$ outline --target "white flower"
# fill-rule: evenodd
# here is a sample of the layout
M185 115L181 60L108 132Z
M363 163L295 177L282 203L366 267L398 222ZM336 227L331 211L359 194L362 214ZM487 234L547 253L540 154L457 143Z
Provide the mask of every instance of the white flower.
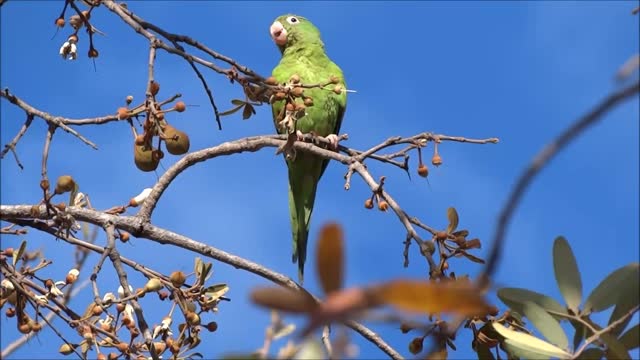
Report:
M45 305L49 302L47 297L44 295L35 295L35 299L37 303L41 305Z
M11 291L15 289L13 283L7 279L3 279L1 282L2 289L3 288Z
M59 54L65 59L71 60L75 60L77 57L77 47L75 43L74 42L66 41L61 47L59 51Z
M124 290L122 286L119 286L117 291L120 298L121 298L125 297ZM133 293L133 289L131 285L129 285L129 290L132 294Z
M51 295L55 298L55 297L62 296L60 297L64 296L64 294L55 284L49 289ZM65 282L64 284L66 284Z
M136 207L143 203L149 195L153 189L149 188L145 188L140 194L135 197L131 199L129 205L132 207Z
M111 304L114 300L115 302L116 298L114 294L110 292L105 294L102 300L106 305Z

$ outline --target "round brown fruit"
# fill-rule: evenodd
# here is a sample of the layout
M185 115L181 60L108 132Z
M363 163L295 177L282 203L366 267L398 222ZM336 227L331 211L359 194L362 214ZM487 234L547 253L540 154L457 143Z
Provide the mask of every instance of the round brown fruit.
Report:
M147 172L154 171L157 167L159 163L159 159L158 159L153 156L153 148L145 145L134 145L134 161L136 166L141 170Z
M61 28L65 26L65 22L64 18L57 18L55 22L56 26Z
M165 142L168 152L174 155L181 155L189 152L190 142L189 138L187 134L169 125L166 125L163 130L165 137Z
M175 105L174 107L177 112L182 112L186 110L186 106L184 102L182 101L178 101Z
M418 174L422 177L427 177L429 172L427 166L423 164L420 164L417 171L418 171Z

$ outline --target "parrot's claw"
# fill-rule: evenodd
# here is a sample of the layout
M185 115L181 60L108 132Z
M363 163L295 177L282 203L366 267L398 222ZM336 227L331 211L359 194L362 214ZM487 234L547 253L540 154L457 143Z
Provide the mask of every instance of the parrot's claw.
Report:
M326 138L330 143L330 148L335 151L339 150L338 149L338 146L340 139L336 134L331 134L326 137Z
M304 132L303 134L300 130L296 130L296 137L297 141L304 141Z

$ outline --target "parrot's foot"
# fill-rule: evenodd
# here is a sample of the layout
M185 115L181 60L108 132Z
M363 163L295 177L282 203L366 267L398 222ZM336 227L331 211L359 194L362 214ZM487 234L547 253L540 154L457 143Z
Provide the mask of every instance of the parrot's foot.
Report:
M337 151L340 139L338 135L334 134L331 134L326 137L326 138L330 143L330 147L333 151Z

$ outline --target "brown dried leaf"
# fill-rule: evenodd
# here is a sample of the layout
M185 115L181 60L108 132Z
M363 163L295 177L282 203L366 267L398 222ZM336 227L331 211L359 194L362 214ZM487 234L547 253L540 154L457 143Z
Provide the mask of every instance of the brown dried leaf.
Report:
M327 295L341 288L343 279L343 265L344 261L343 248L343 233L341 227L335 223L328 223L321 230L316 252L317 262L317 272L321 286Z
M455 208L451 207L450 206L447 210L447 216L449 223L448 227L447 228L447 233L451 233L455 231L458 225L459 221L458 213L457 212Z
M489 308L479 290L472 282L453 280L439 283L430 281L406 280L396 280L376 287L373 292L377 302L392 305L402 310L407 311L432 314L439 313L454 313L459 315L470 316L486 314Z
M256 112L253 105L249 103L246 103L243 110L243 120L247 120L248 119L254 114L256 114Z
M305 292L276 287L263 287L255 289L251 292L251 300L257 305L276 310L284 311L292 313L306 313L314 310L317 306L316 301Z

